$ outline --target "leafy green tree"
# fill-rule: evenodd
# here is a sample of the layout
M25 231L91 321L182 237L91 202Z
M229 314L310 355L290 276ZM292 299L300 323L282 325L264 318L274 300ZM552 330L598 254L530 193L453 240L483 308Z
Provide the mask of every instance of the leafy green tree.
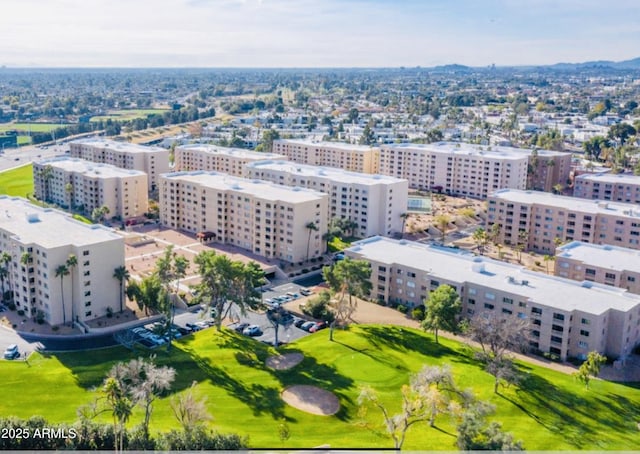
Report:
M601 368L606 362L607 358L596 351L592 351L588 353L587 358L583 363L575 374L574 374L580 381L584 383L586 388L589 389L589 383L592 377L597 377L599 373Z
M637 132L635 128L630 124L621 122L611 126L608 132L608 138L619 142L621 146L625 144L629 137L634 136Z
M435 216L434 221L435 226L441 231L442 235L442 243L444 246L446 239L446 235L451 218L445 214Z
M273 152L273 141L280 139L280 135L278 131L274 129L266 129L263 133L261 142L256 150L269 153Z
M133 281L126 289L126 293L129 299L135 301L138 307L142 311L143 309L147 315L151 311L155 311L159 309L160 301L166 299L166 291L158 277L154 274L143 278L139 281Z
M460 298L453 287L443 283L434 291L429 294L428 298L424 303L426 307L425 316L421 326L425 330L434 330L436 343L438 343L438 332L440 329L455 333L459 332L458 325L458 319L460 315L462 306Z
M522 441L514 441L512 435L503 431L500 423L494 421L490 423L486 420L487 416L493 413L495 409L493 405L480 401L472 404L462 412L457 427L458 436L456 442L457 447L462 451L471 451L490 450L503 452L506 451L523 451Z
M583 143L583 148L585 152L585 156L588 159L593 159L600 160L600 157L603 150L607 145L607 138L600 136L595 136L588 140Z
M472 238L475 243L480 255L483 255L488 241L488 235L485 229L479 226L473 233Z

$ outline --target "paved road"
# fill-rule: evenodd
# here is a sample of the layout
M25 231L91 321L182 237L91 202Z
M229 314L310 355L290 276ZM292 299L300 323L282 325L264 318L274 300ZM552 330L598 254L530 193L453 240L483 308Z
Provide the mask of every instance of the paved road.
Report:
M10 148L12 149L5 148L4 153L0 153L0 171L27 164L33 161L63 155L69 148L69 144L64 144L60 145L54 145L44 148L40 148L37 146L27 146L16 149Z

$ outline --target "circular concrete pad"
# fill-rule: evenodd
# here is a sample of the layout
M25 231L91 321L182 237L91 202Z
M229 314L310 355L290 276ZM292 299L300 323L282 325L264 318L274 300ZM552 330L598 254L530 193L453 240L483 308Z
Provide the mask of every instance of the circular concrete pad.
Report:
M282 392L282 397L285 402L293 407L311 414L327 416L332 415L338 412L340 408L340 404L338 398L333 393L314 386L304 385L295 385L287 388Z
M291 353L282 355L268 357L265 362L266 366L278 370L286 370L292 368L301 362L304 358L303 354L299 353Z

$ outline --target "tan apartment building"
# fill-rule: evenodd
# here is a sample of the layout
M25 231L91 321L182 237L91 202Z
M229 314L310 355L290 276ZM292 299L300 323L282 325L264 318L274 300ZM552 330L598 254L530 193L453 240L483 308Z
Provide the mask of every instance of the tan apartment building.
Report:
M628 174L598 173L591 174L587 173L576 176L574 180L574 190L573 195L580 198L640 204L640 176Z
M160 221L165 226L194 233L202 233L206 238L220 243L233 245L267 258L271 258L291 263L300 262L322 255L325 251L323 236L327 231L328 196L320 192L297 187L291 188L260 180L251 180L214 172L195 171L164 174L160 178Z
M63 156L50 159L34 162L33 169L35 197L40 200L47 200L67 209L78 210L90 215L95 208L106 206L109 210L105 217L109 219L116 217L122 220L143 216L148 210L148 189L147 174L140 171L123 169L112 165L95 163L90 161Z
M436 191L454 195L483 199L493 192L502 188L525 189L529 187L551 192L556 184L566 185L571 168L571 154L544 150L535 151L504 146L482 146L464 143L442 142L429 144L412 144L408 143L387 145L382 145L380 149L380 173L409 180L409 188ZM535 157L532 165L532 153Z
M579 281L588 281L623 288L632 293L640 294L640 251L631 249L607 245L596 245L578 241L574 241L556 248L556 256L555 275Z
M491 225L497 223L500 227L497 242L509 245L523 244L528 249L553 255L557 242L564 243L576 240L596 244L606 244L640 250L640 211L636 205L611 202L588 200L533 191L522 191L510 189L503 189L492 194L488 201L487 224ZM525 232L526 242L519 238L519 231Z
M328 194L328 219L339 218L352 220L358 226L353 232L354 236L361 238L377 235L389 236L401 232L403 221L401 215L407 211L408 186L407 180L386 176L351 172L336 168L311 166L288 161L260 161L246 165L247 177L265 180L292 187L299 186L323 192Z
M379 173L380 150L374 147L336 142L316 142L304 140L281 139L273 141L273 152L278 154L285 155L288 160L298 163L326 167L342 168L348 171L372 174Z
M9 276L5 283L5 290L12 290L16 306L31 318L42 318L51 325L57 325L74 320L86 321L105 316L108 310L116 312L120 309L120 284L113 276L115 268L124 265L124 239L112 230L101 225L89 225L75 220L67 214L57 210L35 206L24 199L0 196L0 249L10 253ZM56 268L67 261L70 255L77 257L77 265L69 269L70 275L64 277L56 276Z
M241 177L245 177L245 165L254 162L264 160L282 160L287 158L283 155L272 153L266 153L236 148L232 148L209 145L194 144L176 147L174 154L175 171L188 171L199 170L219 172Z
M533 350L552 353L563 359L570 357L585 358L588 352L596 350L614 359L628 355L640 341L640 297L621 289L589 282L578 282L528 270L522 267L474 255L464 251L381 237L373 237L353 243L345 252L350 258L367 260L371 265L371 298L382 303L402 304L412 307L428 301L428 295L440 285L447 284L455 288L462 301L462 315L469 318L489 313L507 317L517 317L531 321L530 345Z
M142 171L148 175L148 192L155 192L157 188L158 176L163 173L169 172L169 151L159 147L146 146L95 138L70 141L70 156L98 163L110 164L125 169Z

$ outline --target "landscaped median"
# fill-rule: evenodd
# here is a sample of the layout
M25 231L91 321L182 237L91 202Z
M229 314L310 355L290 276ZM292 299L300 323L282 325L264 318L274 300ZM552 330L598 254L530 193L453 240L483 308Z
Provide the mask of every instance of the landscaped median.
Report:
M493 419L503 424L503 429L522 441L526 450L626 450L640 446L640 432L637 427L640 410L640 392L637 388L603 381L593 381L589 390L571 376L554 371L520 363L521 370L527 377L521 386L501 389L499 395L493 393L493 377L484 371L465 345L442 337L437 345L431 335L411 328L377 325L359 325L345 331L337 330L331 343L326 331L318 332L278 350L226 329L219 333L213 328L179 339L168 354L165 349L156 352L156 363L174 367L177 373L170 395L156 401L151 421L151 431L165 431L177 425L169 404L172 394L185 392L194 380L197 384L194 390L198 397L207 397L207 408L214 418L211 424L219 432L249 435L250 447L304 448L327 444L334 448L349 447L392 448L392 443L383 426L381 412L371 408L366 412L359 411L357 400L361 386L370 386L376 391L382 403L394 413L400 410L401 387L424 365L450 364L458 387L472 389L478 397L497 406ZM27 362L6 362L0 370L0 414L27 417L40 413L52 422L75 421L77 408L92 401L107 371L118 361L126 361L139 355L148 356L148 352L130 352L122 348L50 355L33 354ZM442 414L432 429L426 423L409 429L404 448L410 450L455 449L456 421ZM339 399L340 408L334 416L313 415L289 406L282 398L282 391L296 385L313 386L330 392ZM267 365L266 360L274 354L300 353L304 359L290 368L279 370ZM283 444L277 429L285 420L291 437ZM137 407L129 422L131 428L141 422L142 411ZM105 413L97 418L104 423L111 422L110 413Z

